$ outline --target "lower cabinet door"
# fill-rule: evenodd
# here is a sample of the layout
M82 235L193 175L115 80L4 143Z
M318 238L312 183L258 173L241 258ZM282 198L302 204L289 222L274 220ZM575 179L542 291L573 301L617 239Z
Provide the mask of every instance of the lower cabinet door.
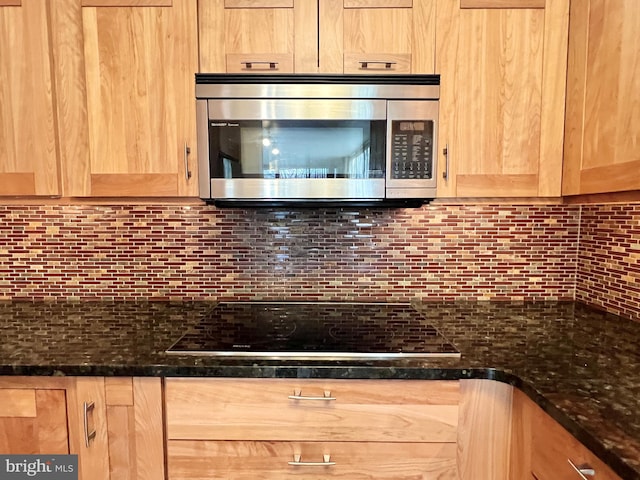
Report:
M65 391L61 389L17 388L0 388L0 454L69 454Z
M279 480L289 476L302 480L320 480L326 478L337 478L355 480L440 480L457 479L456 443L377 443L355 442L287 442L245 441L206 441L174 440L168 442L168 480L202 480L206 479L235 480Z
M614 472L552 418L536 406L533 418L533 437L531 459L533 475L536 480L579 480L586 477L592 480L622 480ZM577 471L583 469L590 472L583 474Z

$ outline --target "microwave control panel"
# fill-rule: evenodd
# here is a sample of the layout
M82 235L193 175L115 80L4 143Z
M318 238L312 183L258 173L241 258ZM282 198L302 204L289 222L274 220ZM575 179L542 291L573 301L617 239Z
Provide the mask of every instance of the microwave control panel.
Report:
M391 179L431 179L433 174L433 121L419 120L393 120L391 136Z

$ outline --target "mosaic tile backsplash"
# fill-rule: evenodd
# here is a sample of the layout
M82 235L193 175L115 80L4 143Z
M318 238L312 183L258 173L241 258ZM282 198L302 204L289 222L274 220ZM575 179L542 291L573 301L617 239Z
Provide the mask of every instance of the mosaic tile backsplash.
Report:
M625 317L640 320L640 204L612 205L587 205L582 207L576 294L576 299L583 302Z
M407 301L416 297L428 300L451 300L460 299L539 300L573 299L575 295L580 206L536 205L515 206L434 204L417 209L284 209L262 210L220 209L203 205L143 206L118 205L110 206L0 206L0 299L165 299L276 300L280 299L378 301Z

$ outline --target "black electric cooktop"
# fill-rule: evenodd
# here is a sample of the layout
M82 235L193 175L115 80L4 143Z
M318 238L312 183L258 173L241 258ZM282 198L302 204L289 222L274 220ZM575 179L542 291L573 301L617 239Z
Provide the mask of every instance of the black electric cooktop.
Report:
M410 357L460 357L459 351L432 326L428 324L425 318L409 304L324 302L320 303L294 302L221 302L201 319L200 323L184 335L168 349L166 353L186 355L235 356L270 358L286 357L292 359L327 358L367 358L380 359Z

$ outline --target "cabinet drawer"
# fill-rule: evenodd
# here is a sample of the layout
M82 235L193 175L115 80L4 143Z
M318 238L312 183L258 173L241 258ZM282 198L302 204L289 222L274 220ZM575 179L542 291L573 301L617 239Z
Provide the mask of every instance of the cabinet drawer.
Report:
M284 54L271 53L267 54L226 54L226 61L227 73L254 73L258 74L271 73L293 73L293 54Z
M350 380L245 379L241 380L217 379L166 379L167 439L216 440L368 441L393 442L455 442L458 420L459 382L455 381ZM294 395L311 398L291 399Z
M344 53L344 73L347 74L411 74L411 54L382 54L360 53Z
M280 480L290 475L295 476L296 480L320 480L326 478L347 478L351 480L389 480L433 480L457 479L456 456L456 443L429 443L425 444L409 443L389 444L385 443L335 442L316 443L312 442L263 442L241 441L227 442L205 441L168 441L168 480L198 480L202 479L239 480ZM335 462L334 465L295 466L288 463L296 460L302 462Z
M582 478L571 465L569 461L578 466L588 466L595 470L595 476L587 476L593 480L622 480L615 473L560 425L541 409L535 409L532 422L534 426L532 450L532 472L537 480L578 479Z

